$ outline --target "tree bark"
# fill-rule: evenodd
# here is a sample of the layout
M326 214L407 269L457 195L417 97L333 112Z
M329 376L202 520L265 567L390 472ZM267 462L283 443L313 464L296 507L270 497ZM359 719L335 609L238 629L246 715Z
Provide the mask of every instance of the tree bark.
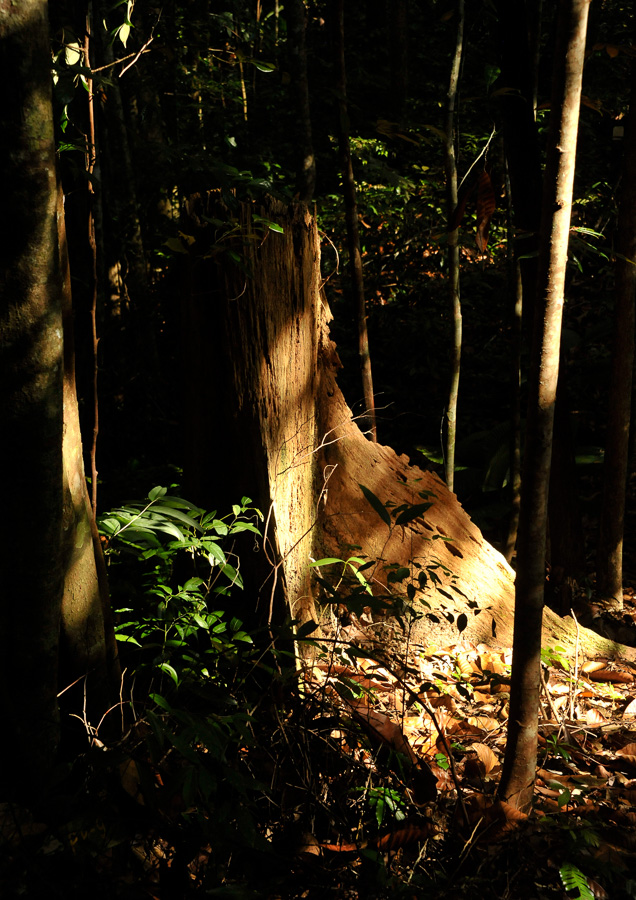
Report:
M39 793L50 770L59 737L57 702L58 641L63 582L61 535L63 495L62 462L62 414L63 366L61 284L57 245L55 149L52 108L48 9L45 0L29 0L0 6L0 71L3 83L14 86L5 95L0 110L2 192L6 221L11 223L0 246L0 415L3 432L1 459L5 480L3 491L4 516L0 517L0 634L3 650L3 674L0 687L0 700L6 735L0 746L0 797Z
M186 454L184 493L205 506L225 511L243 495L249 496L265 515L265 537L257 554L253 553L253 541L245 545L242 564L251 570L251 592L259 597L255 613L253 599L247 598L243 618L261 625L282 621L287 611L300 620L313 615L308 567L316 508L315 484L317 439L315 409L319 379L318 340L324 311L319 296L319 243L315 225L304 204L288 208L274 201L253 211L281 225L282 234L257 224L248 205L242 204L229 247L244 258L240 268L227 253L218 255L215 264L195 255L190 265L190 288L183 309L184 358L187 384L210 384L209 404L189 396L185 411ZM198 236L195 254L212 230L201 216L229 218L216 193L191 198L186 205L183 228Z
M500 792L501 797L520 809L527 809L532 801L536 765L541 642L545 579L545 555L549 484L554 412L558 379L561 327L577 136L589 0L561 0L555 57L551 121L545 174L540 256L540 272L530 376L526 447L518 547L511 696L507 743Z
M453 325L453 339L451 357L451 375L446 419L447 431L446 435L445 474L446 482L450 490L454 489L456 431L462 343L462 314L460 294L460 260L458 240L459 229L455 228L447 234L448 245L447 260L449 294ZM448 217L450 221L457 205L457 190L458 184L456 154L455 149L456 135L455 130L456 106L463 47L464 15L464 0L457 0L457 13L458 17L455 48L447 97L447 115L445 145L445 162Z
M86 689L87 709L92 724L96 725L111 704L119 684L119 665L107 581L99 575L103 564L101 544L94 537L96 528L86 485L75 379L72 300L70 272L65 234L61 189L58 194L58 240L60 256L60 271L63 285L62 300L64 346L63 419L63 480L62 547L64 574L64 588L61 610L61 643L59 684L67 707L73 696L65 692L69 685L78 682L74 695L80 695L79 709L83 704L83 694Z
M397 590L388 584L385 564L437 566L442 584L432 586L425 598L432 607L418 606L422 617L412 626L415 641L444 645L458 640L457 617L466 615L465 639L498 647L511 647L515 575L505 561L484 539L454 496L437 476L413 466L389 448L369 442L358 427L336 382L340 363L328 331L330 313L320 285L320 250L316 225L302 204L286 207L275 201L253 207L241 204L230 249L243 255L240 267L222 249L227 243L208 220L228 218L217 193L189 198L181 229L197 238L190 263L190 283L183 302L184 382L206 386L201 392L185 392L184 429L187 439L183 492L198 504L224 512L244 493L269 516L266 541L255 554L252 536L241 549L241 564L247 587L244 599L232 596L246 620L259 624L282 620L290 610L296 618L324 620L329 612L314 601L323 599L310 577L309 559L363 555L375 561L374 591ZM573 625L546 610L543 637L546 646L561 645L573 651L579 637L581 652L635 659L636 653L581 629L578 639ZM422 501L417 492L430 492L431 509L404 527L389 529L363 497L360 483L396 506ZM253 218L254 213L283 227L283 234L264 231ZM210 240L216 239L217 253L211 252Z
M634 347L636 279L636 65L632 64L632 84L629 114L627 120L617 227L615 274L614 340L612 358L612 371L604 465L604 480L597 562L596 590L600 598L609 599L615 608L623 609L623 568L622 564L626 485L628 467Z

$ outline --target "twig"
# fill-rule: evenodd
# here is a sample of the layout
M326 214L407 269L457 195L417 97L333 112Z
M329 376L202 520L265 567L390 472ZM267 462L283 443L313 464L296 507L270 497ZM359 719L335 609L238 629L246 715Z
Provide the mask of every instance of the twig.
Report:
M574 680L570 684L570 719L574 721L574 703L575 689L578 682L579 653L580 647L580 629L578 621L574 613L573 608L570 611L576 626L575 660Z
M543 670L541 667L540 672L540 677L542 686L547 700L555 720L559 725L565 736L567 742L570 743L570 735L567 726L557 710L551 695L548 690Z
M118 76L120 78L135 64L140 57L146 50L149 45L154 39L154 35L152 33L148 40L136 54L134 59L126 66L122 70Z
M124 61L133 57L134 56L138 56L142 53L146 53L151 51L144 48L148 45L144 45L146 46L141 50L135 53L131 53L125 56L110 63L104 65L97 68L91 69L91 75L105 70L115 66Z

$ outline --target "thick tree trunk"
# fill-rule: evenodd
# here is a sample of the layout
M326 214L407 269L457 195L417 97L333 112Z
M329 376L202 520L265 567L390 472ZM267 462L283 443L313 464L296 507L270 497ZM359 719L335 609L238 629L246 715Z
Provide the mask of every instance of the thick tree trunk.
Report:
M425 567L440 564L441 591L432 586L426 598L432 607L414 627L416 640L443 645L458 640L457 619L463 612L466 616L465 638L503 648L511 646L514 593L513 572L500 554L486 542L454 496L437 476L414 467L388 447L368 442L356 424L335 379L341 364L328 332L329 311L320 286L320 255L316 226L303 205L288 207L274 201L254 208L241 204L232 250L244 256L239 268L222 249L227 244L206 220L228 218L216 194L190 199L181 227L197 238L183 310L185 383L203 385L202 392L185 392L184 427L187 439L184 492L200 504L224 512L245 493L269 516L265 557L262 546L255 554L252 538L243 548L243 573L251 578L242 613L266 622L272 613L280 620L288 610L303 620L323 613L313 605L317 587L310 581L310 559L354 554L409 567L411 559ZM418 492L431 491L432 508L409 524L389 530L364 497L359 485L364 484L382 501L399 505L421 502ZM572 624L546 610L543 645L573 648L577 639ZM635 653L581 629L582 652L635 657ZM283 233L265 232L253 221L254 213L283 227ZM386 591L387 572L380 561L374 572L376 590ZM218 252L213 262L209 239L216 237ZM258 610L254 610L256 592L260 594ZM271 564L278 566L276 585Z
M253 569L252 590L259 594L259 622L280 621L287 609L301 620L311 614L309 568L313 525L316 517L316 448L318 444L315 411L319 389L318 337L325 312L319 298L319 244L315 224L303 204L289 209L274 202L253 212L281 224L282 234L254 222L250 206L241 205L234 238L226 246L243 255L243 265L237 266L227 254L218 255L218 264L195 258L190 269L190 291L183 309L184 356L187 369L186 383L209 385L209 405L190 395L185 411L186 455L184 492L203 505L225 511L243 495L249 496L265 515L265 540L258 554L252 553L253 541L243 562ZM227 210L219 209L218 194L190 199L183 221L202 245L211 230L200 216L227 218Z
M511 695L507 745L500 789L501 797L520 809L527 809L532 801L536 765L541 643L545 580L545 552L553 426L558 378L562 314L574 175L576 145L589 0L561 0L555 61L551 124L545 175L539 284L529 386L526 450L524 462L518 551Z
M14 86L6 91L0 110L0 167L5 221L9 223L0 246L0 420L3 432L0 455L4 476L3 514L0 518L0 633L3 661L0 697L5 737L0 743L0 797L39 792L50 769L59 736L57 701L58 640L63 581L61 548L62 504L62 410L63 364L61 283L58 259L56 213L57 199L51 89L50 54L47 2L40 0L0 6L0 73L4 84Z

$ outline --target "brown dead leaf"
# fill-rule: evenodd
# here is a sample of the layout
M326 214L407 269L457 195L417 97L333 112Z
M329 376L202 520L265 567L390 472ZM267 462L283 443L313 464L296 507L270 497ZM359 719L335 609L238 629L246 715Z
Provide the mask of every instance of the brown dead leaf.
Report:
M307 832L303 832L300 837L296 850L297 855L305 858L319 856L321 855L321 846L314 834Z
M467 721L468 725L472 726L486 733L498 730L501 728L501 723L495 718L488 716L470 716Z
M474 691L472 699L473 699L473 702L485 704L486 703L490 703L492 699L490 695L481 691Z
M631 718L636 717L636 699L633 699L628 705L623 712L623 718Z
M432 823L428 823L423 826L410 825L384 835L377 840L377 849L381 852L386 852L398 849L409 844L419 843L424 841L432 834L436 833L435 827Z
M605 669L607 665L605 661L597 660L590 660L581 667L581 671L586 674Z
M491 749L491 748L484 744L480 743L475 743L469 748L473 751L476 752L484 768L486 774L490 773L499 763L498 759Z
M123 789L141 805L146 805L141 791L139 773L135 760L128 759L119 764L120 782Z
M595 671L587 674L589 681L605 683L632 683L634 679L631 674L624 672L606 669Z
M636 765L636 743L631 743L616 751L616 755L621 757L625 759L631 763Z
M471 824L475 825L481 821L481 841L493 842L499 839L509 832L516 829L522 821L527 820L527 815L504 801L494 801L489 797L479 794L474 794L466 799L466 806Z
M608 718L602 714L597 708L591 708L586 711L585 716L586 724L591 727L599 726L605 724Z
M349 705L354 713L354 717L366 727L367 732L378 737L380 741L388 745L398 752L408 757L414 764L418 764L418 759L399 725L393 722L387 715L372 708L363 703L350 703Z

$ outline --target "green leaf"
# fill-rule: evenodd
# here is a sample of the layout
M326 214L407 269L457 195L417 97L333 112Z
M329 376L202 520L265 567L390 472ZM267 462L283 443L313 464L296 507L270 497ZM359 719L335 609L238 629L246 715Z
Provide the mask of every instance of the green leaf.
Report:
M162 671L169 675L175 683L178 688L180 682L179 677L176 671L170 664L164 662L159 664L158 668Z
M202 543L203 547L208 553L210 565L214 565L217 563L222 565L226 563L226 557L221 547L213 541L205 540Z
M131 643L137 646L141 647L142 645L134 637L126 635L119 633L115 633L116 640L125 643Z
M587 879L583 873L572 863L566 862L559 870L560 876L564 886L567 891L571 891L578 890L578 896L577 900L594 900L594 894L590 887Z
M153 506L152 512L155 514L159 514L187 525L197 531L201 532L202 530L199 524L195 519L179 510L167 506L157 504Z
M237 522L231 526L230 530L232 534L237 533L248 531L252 532L259 536L261 535L260 530L255 526L250 523L246 522Z
M254 59L245 60L253 65L260 71L266 73L270 73L276 70L276 64Z
M168 712L172 712L172 708L168 702L162 695L156 693L152 693L148 696L150 700L163 709Z
M329 565L337 563L345 564L345 560L338 558L330 557L328 558L324 558L310 563L310 567L317 567Z
M413 520L423 515L432 505L432 503L427 503L417 504L405 510L398 515L395 521L395 525L404 525Z
M360 483L359 486L367 500L386 525L390 528L392 523L390 515L388 511L375 494L369 489Z
M242 589L243 587L243 582L241 577L237 570L233 566L228 563L226 563L220 566L222 572L227 576L230 581L238 587Z
M148 494L148 499L151 501L155 501L159 497L163 497L167 492L167 488L160 486L155 486Z
M125 49L126 47L127 41L130 34L131 25L126 22L118 29L117 35Z
M315 631L319 627L318 623L312 620L309 620L299 627L296 634L297 639L301 640L309 635Z

